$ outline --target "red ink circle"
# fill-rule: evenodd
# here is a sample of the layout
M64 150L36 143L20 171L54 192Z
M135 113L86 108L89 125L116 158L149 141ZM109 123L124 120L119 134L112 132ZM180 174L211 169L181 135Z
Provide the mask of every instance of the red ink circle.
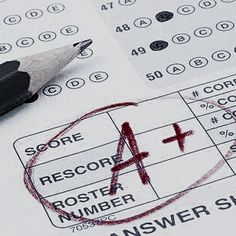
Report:
M73 214L65 211L61 209L55 209L53 205L39 194L35 188L32 181L33 177L33 167L37 162L41 153L42 152L38 152L27 162L24 174L24 183L26 188L33 197L47 208L55 213L65 216L70 216L73 221L80 223L84 221L88 221L93 222L98 225L116 225L124 223L128 223L135 220L142 218L160 210L172 204L189 193L191 191L209 178L214 174L222 167L225 165L225 161L223 159L217 163L214 167L192 184L185 191L181 192L162 203L142 213L133 216L118 220L110 221L103 221L94 219L90 219L83 217L77 217ZM132 102L126 102L122 103L114 104L97 109L87 113L69 124L66 128L63 129L57 134L49 140L45 146L46 148L51 140L56 140L73 128L81 122L86 119L87 119L96 114L102 112L112 109L117 108L128 106L136 106L139 104ZM229 113L231 113L230 109L224 107L217 104L213 101L200 100L203 102L212 104ZM228 158L233 155L231 149L225 154L225 158ZM198 100L191 98L186 98L191 100L198 101ZM236 122L236 117L233 117L235 124ZM233 144L236 145L236 139Z

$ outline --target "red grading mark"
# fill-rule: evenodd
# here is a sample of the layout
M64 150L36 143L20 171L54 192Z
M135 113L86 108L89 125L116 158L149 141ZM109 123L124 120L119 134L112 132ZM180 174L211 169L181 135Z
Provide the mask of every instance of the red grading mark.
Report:
M180 127L177 123L174 123L173 125L176 135L177 136L174 136L167 138L163 140L163 143L167 144L168 143L176 141L178 142L178 145L181 151L184 152L184 148L185 138L188 136L193 135L193 131L192 130L182 133L182 131Z
M224 158L214 165L211 169L192 184L187 187L185 191L181 192L158 205L141 213L128 217L119 220L109 221L100 220L94 219L87 219L83 217L79 217L72 213L65 211L61 209L55 209L52 203L45 199L38 193L33 184L33 167L37 162L42 152L39 151L27 162L24 174L24 183L26 188L33 197L38 201L46 208L57 214L65 216L71 216L72 221L80 223L86 221L92 222L97 225L105 225L109 226L127 223L137 220L159 211L164 208L174 203L185 196L189 193L195 188L199 186L212 176L226 164ZM47 147L52 140L56 140L66 133L82 121L89 118L94 115L100 112L115 108L127 106L137 106L137 103L129 102L123 103L115 104L97 109L82 116L71 123L67 127L63 129L51 139L47 143L45 147ZM213 101L208 101L200 100L203 102L213 104L228 113L232 114L231 110L222 106L221 106ZM231 157L233 155L233 151L230 149L224 156L226 159ZM235 140L232 145L236 145L236 138ZM236 122L236 117L233 117L235 124ZM194 100L196 99L189 98L185 98L187 99Z
M117 191L117 189L118 175L120 171L134 164L136 165L138 172L142 182L144 185L149 183L150 182L150 178L146 172L142 160L147 157L148 157L149 153L147 152L141 152L140 154L138 147L135 137L131 128L128 122L126 122L122 125L122 129L119 142L117 148L116 162L114 167L111 170L113 173L111 181L110 190L110 195L115 195ZM125 145L125 141L127 137L127 139L132 153L133 154L133 158L121 163Z

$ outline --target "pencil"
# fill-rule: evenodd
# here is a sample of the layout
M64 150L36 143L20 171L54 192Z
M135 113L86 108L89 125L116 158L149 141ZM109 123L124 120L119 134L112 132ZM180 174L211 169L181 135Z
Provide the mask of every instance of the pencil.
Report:
M46 84L60 71L68 64L79 54L89 46L92 42L91 39L76 43L73 45L60 48L37 54L30 56L17 60L8 61L0 65L0 115L1 115L9 111L23 103L36 93L40 89Z

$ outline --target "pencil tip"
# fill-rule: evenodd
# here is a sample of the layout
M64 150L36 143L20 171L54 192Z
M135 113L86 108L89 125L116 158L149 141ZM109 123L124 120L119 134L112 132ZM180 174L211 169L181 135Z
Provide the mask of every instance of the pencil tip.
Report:
M87 39L89 40L86 40L73 44L74 47L78 47L77 46L79 47L79 52L82 52L83 51L92 44L93 41L91 39Z

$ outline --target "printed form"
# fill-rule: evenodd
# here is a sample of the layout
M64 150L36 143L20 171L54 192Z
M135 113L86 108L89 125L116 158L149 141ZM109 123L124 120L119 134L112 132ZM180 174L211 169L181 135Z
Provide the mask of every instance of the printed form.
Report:
M216 235L235 235L236 199L236 65L235 0L89 0L32 1L26 0L0 0L0 63L91 38L93 43L34 97L22 106L0 117L1 155L0 170L1 202L0 233L6 236L61 236L70 235L129 236L158 235L179 236Z

